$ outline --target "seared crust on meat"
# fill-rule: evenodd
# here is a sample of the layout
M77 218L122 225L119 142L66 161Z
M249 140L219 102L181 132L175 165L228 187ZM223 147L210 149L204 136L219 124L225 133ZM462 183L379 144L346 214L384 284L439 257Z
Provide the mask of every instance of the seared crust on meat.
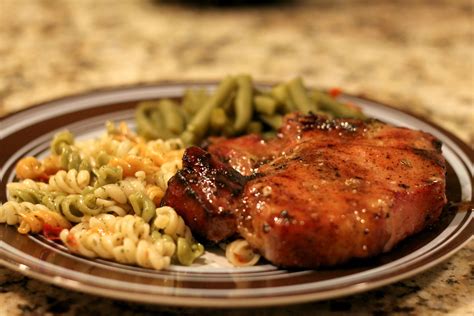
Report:
M399 241L417 232L437 220L446 201L445 192L445 162L441 152L441 143L430 134L405 128L396 127L374 120L365 121L350 119L329 120L323 116L293 114L288 116L277 138L266 142L254 135L225 140L214 140L208 148L209 152L222 160L223 164L218 166L226 178L229 171L223 166L227 164L249 176L240 178L232 172L228 180L240 189L231 194L212 185L213 178L206 175L200 185L205 186L210 185L217 190L212 193L223 198L211 198L210 203L200 201L215 224L220 215L215 211L223 207L231 213L227 218L229 223L233 220L237 222L236 226L229 225L225 237L232 235L230 230L234 229L268 260L279 266L312 268L324 265L333 265L345 262L352 258L365 258L391 250ZM177 191L173 191L173 180L167 193L167 203L176 208L184 195ZM203 174L200 169L189 163L175 178L194 173ZM193 228L193 216L186 215L189 211L187 207L182 207L186 222ZM205 228L212 230L213 223L209 222ZM205 189L193 187L194 193ZM219 234L210 240L218 241Z
M162 200L162 204L173 206L177 213L182 216L186 223L194 233L211 241L217 242L233 235L236 231L236 215L234 211L239 202L245 181L244 177L228 165L223 163L212 157L209 153L198 147L190 147L185 152L183 159L183 169L170 179L166 193Z

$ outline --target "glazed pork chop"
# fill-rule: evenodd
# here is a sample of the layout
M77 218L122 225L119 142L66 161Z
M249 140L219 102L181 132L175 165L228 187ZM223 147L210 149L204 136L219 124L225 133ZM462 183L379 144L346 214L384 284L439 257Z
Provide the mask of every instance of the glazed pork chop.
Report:
M272 263L279 266L312 268L343 263L352 258L370 257L390 250L401 240L417 232L437 220L445 203L445 161L441 154L441 144L436 138L424 132L391 126L375 120L364 121L352 119L329 120L323 116L291 114L287 117L278 137L267 142L254 134L233 139L213 139L207 151L194 147L187 150L183 159L183 169L171 180L163 202L176 210L196 234L215 242L238 234L247 240L251 246Z

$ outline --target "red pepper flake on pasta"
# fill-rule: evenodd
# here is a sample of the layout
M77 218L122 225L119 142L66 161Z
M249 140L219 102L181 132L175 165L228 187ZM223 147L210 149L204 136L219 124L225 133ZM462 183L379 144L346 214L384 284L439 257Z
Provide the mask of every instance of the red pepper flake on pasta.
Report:
M43 233L46 238L50 240L60 240L59 236L61 231L65 228L57 226L52 226L46 223L45 223L43 227Z

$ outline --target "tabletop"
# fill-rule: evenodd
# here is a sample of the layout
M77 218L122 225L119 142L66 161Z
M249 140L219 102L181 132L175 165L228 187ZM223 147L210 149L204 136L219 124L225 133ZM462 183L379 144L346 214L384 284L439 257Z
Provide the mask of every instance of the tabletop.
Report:
M243 5L244 1L233 1L234 5L223 5L224 1L91 0L75 1L0 0L0 117L43 101L98 88L173 80L197 80L220 79L227 74L248 73L260 81L282 81L301 75L308 85L324 88L338 87L349 93L366 96L425 117L450 131L472 147L474 143L474 91L474 51L473 4L471 0L327 1L266 1L262 4ZM252 309L227 309L211 310L145 305L103 298L63 289L28 278L5 268L0 268L0 315L103 315L146 315L150 314L189 315L214 313L221 315L333 315L356 314L391 315L474 315L474 241L471 240L464 248L443 263L411 278L369 292L332 300L288 306Z

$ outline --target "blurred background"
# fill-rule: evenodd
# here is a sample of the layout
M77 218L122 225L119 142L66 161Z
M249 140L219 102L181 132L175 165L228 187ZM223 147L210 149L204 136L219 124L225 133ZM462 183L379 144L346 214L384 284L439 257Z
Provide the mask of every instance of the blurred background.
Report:
M283 81L299 75L310 85L323 88L338 87L349 93L361 94L425 116L447 128L467 142L474 144L473 68L474 52L473 4L471 0L399 0L395 1L319 0L242 1L208 0L201 1L117 0L0 0L0 116L36 103L66 95L104 87L156 82L162 80L221 79L225 74L249 73L257 80Z
M418 114L444 127L472 146L474 142L474 21L473 0L314 0L246 1L205 0L201 1L117 0L0 0L0 117L38 103L63 96L107 87L153 83L166 80L221 80L226 74L249 73L258 81L285 81L301 75L306 84L324 89L336 86L349 93L365 96ZM472 306L472 260L474 246L472 242L446 263L411 279L370 292L336 300L298 306L267 309L263 312L245 310L225 313L227 315L312 315L316 309L323 314L371 313L377 315L413 313L435 315L467 313ZM103 314L146 315L161 312L171 315L194 315L196 310L160 308L120 302L60 289L22 276L0 266L0 314L40 315L46 313L70 315Z

